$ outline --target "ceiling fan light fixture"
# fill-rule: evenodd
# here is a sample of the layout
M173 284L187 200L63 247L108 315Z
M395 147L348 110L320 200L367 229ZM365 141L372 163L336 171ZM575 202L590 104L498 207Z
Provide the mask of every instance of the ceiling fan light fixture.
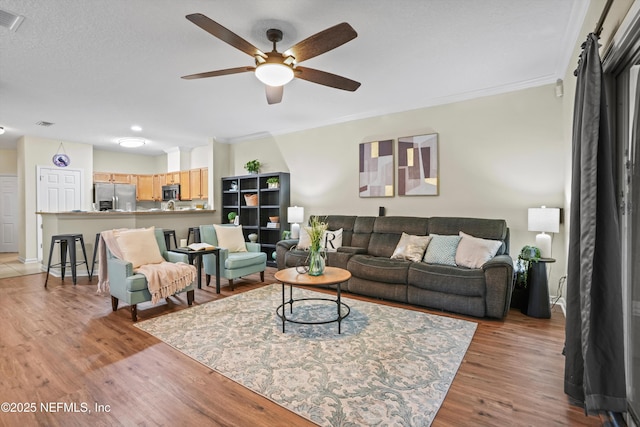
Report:
M263 83L270 86L282 86L291 81L294 77L294 72L292 67L279 63L267 62L257 66L255 73L256 77Z
M119 145L126 148L135 148L140 147L146 144L146 140L143 138L126 137L118 140Z

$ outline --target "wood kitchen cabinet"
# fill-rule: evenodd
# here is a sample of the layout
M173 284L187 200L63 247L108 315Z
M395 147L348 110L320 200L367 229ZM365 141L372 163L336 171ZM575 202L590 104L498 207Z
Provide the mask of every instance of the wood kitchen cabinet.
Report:
M135 175L120 173L94 172L93 177L94 183L117 183L128 184L135 183Z
M189 171L190 177L190 191L191 199L208 199L208 168L200 168L198 169L192 169Z
M179 184L181 184L181 172L177 171L179 172L171 172L166 174L166 185Z
M162 201L162 186L166 184L166 174L157 174L153 176L153 182L152 186L153 198L154 201Z
M192 198L191 194L190 175L190 171L180 171L180 196L181 200L191 200Z
M136 175L136 197L138 201L154 201L153 184L153 175Z

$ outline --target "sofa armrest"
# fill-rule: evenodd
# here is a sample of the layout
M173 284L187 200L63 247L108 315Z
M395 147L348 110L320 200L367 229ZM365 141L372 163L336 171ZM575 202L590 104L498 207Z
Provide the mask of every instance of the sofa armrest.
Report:
M486 314L488 317L501 318L505 317L509 311L513 280L513 259L508 255L498 255L485 263L482 268L485 274L486 290Z
M260 243L246 242L246 247L248 252L261 252L261 245Z
M186 254L176 253L178 252L167 251L167 258L166 256L167 261L174 263L179 262L189 263L188 262L188 257Z
M368 253L366 248L358 247L347 246L343 246L338 248L337 249L338 252L343 252L353 254L364 254Z
M298 239L288 239L286 240L281 240L277 242L276 247L276 259L277 269L280 270L286 268L285 263L285 254L294 246L298 243Z
M215 275L218 262L221 267L221 274L225 268L225 264L229 253L228 249L224 248L220 248L218 255L219 259L218 260L214 254L206 254L202 256L202 264L204 268L205 274L211 275Z

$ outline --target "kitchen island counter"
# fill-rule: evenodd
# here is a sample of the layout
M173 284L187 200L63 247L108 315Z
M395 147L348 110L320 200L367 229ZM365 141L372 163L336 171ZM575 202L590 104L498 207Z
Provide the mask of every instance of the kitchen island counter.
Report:
M69 212L35 212L42 217L42 263L45 270L48 261L50 244L52 235L76 233L83 234L86 249L90 268L96 234L106 230L122 228L144 228L154 226L158 228L175 230L177 240L186 239L190 228L205 224L213 224L215 210L205 209L191 209L187 210L158 210L125 212L127 211ZM59 254L57 248L54 252L54 263L58 262ZM83 264L79 268L79 274L86 274ZM77 254L82 257L81 251Z

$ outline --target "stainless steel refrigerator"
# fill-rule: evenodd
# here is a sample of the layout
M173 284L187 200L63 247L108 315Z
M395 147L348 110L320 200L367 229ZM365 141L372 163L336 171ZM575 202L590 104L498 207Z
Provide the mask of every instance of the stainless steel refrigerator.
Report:
M94 186L94 201L96 208L101 211L117 210L122 211L136 211L136 185L132 184L122 184L96 183Z

